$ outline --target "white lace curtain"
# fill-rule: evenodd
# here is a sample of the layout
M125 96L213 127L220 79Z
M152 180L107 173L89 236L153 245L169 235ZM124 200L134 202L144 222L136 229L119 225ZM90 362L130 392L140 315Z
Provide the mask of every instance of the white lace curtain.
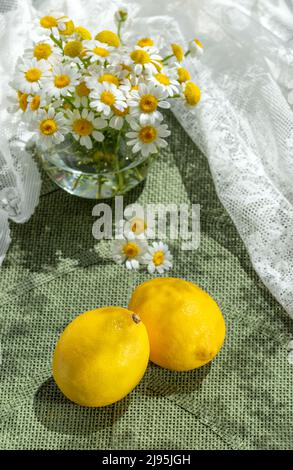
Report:
M79 0L69 1L43 0L33 2L34 6L45 12L51 9L63 10L81 23L96 30L100 17L106 27L111 27L113 15L118 6L127 6L132 17L134 30L138 35L152 35L161 41L185 41L195 36L202 38L206 51L201 64L189 59L188 65L203 91L202 102L196 110L188 112L179 105L175 109L175 115L192 138L200 147L208 158L218 195L232 218L249 252L253 265L263 281L277 299L293 318L293 115L287 98L293 85L293 0L175 0L98 0ZM37 201L39 182L36 171L28 155L22 155L21 164L16 154L10 155L8 148L1 144L0 165L0 261L9 243L8 218L22 222L30 216ZM0 76L2 95L0 120L2 140L4 132L14 135L3 123L8 121L3 110L7 82L17 55L21 53L25 42L29 39L34 12L30 0L19 2L19 11L14 10L0 19ZM10 6L15 9L17 0L0 2L1 11ZM34 190L30 190L33 180L35 184Z

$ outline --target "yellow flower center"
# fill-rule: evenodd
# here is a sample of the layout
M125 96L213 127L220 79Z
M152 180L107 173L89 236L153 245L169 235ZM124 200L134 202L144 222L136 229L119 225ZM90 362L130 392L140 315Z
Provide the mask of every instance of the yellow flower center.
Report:
M131 221L131 229L133 233L140 234L144 232L147 228L147 224L146 223L143 219L140 218L136 218Z
M141 47L145 47L152 46L154 45L154 41L150 38L146 37L145 38L141 38L141 39L137 41L137 45Z
M57 130L58 128L55 120L51 119L44 119L40 124L40 130L42 134L46 135L50 135L54 134Z
M103 103L107 105L112 106L115 102L116 100L114 94L112 92L105 90L107 91L103 91L100 98Z
M168 76L164 74L160 73L159 73L155 75L156 80L160 83L167 86L170 85L170 80Z
M105 31L102 31L96 35L95 39L102 43L105 43L109 45L109 46L116 47L116 48L120 46L120 40L117 34L113 32L108 30L103 30Z
M30 103L30 109L33 111L37 111L35 110L39 109L40 103L40 96L36 95L37 96L34 96Z
M190 80L191 77L189 71L186 69L182 67L177 69L178 77L179 82L182 83L187 81Z
M69 21L64 22L65 28L65 30L59 30L60 34L66 36L72 35L73 34L75 30L75 26L73 22L74 21L69 20Z
M76 86L75 91L76 89L76 94L80 97L88 96L90 92L90 89L86 86L85 82L81 82L80 84Z
M100 47L95 47L93 50L93 52L97 55L101 57L105 57L104 58L109 56L109 51L107 49Z
M136 91L139 89L138 85L133 85L131 88L131 90L136 90Z
M28 82L35 82L39 80L41 78L42 74L41 70L37 68L32 68L26 71L28 72L25 73L25 77Z
M193 106L197 105L200 100L201 94L200 89L196 84L192 82L188 82L186 85L184 92L184 95L186 100L189 105Z
M73 131L82 136L87 136L91 134L94 128L91 122L85 119L77 119L79 120L75 120L73 124Z
M129 108L127 107L122 111L116 108L114 107L116 106L112 106L112 110L115 115L121 117L122 117L126 116L129 112Z
M52 16L45 16L40 19L40 24L43 28L50 29L54 27L57 27L58 24L56 18L55 18Z
M57 75L56 77L55 75L54 83L57 88L63 88L69 85L70 83L70 77L67 75Z
M91 40L92 38L91 32L86 29L86 28L80 26L75 28L75 32L79 35L82 40Z
M119 85L119 79L115 76L111 74L103 74L99 79L99 83L106 82L113 84L117 86Z
M44 59L46 60L52 53L52 49L50 45L45 43L40 43L42 44L37 44L34 49L34 57L38 60Z
M65 45L64 50L64 54L72 58L78 57L81 53L83 49L83 46L81 42L76 40L77 41L70 41Z
M123 246L123 252L126 256L128 258L134 258L138 256L140 252L140 248L139 247L136 243L133 242L129 242Z
M142 112L143 111L145 113L149 113L153 112L157 109L158 103L158 101L155 96L149 94L147 95L143 95L140 100L139 106Z
M28 100L27 102L28 95L20 92L18 92L18 101L20 109L24 112L26 111L28 104Z
M145 64L151 62L151 60L150 56L147 52L143 50L138 49L133 51L132 51L130 55L131 59L137 64Z
M201 41L198 39L194 39L194 41L197 45L203 49L203 45Z
M171 44L171 46L173 53L178 61L181 63L184 57L184 52L181 46L177 44Z
M157 136L157 131L154 127L150 126L146 126L142 128L141 129L139 133L139 138L143 143L147 144L151 143L156 140Z
M163 264L163 263L165 259L165 255L163 251L157 251L153 256L153 264L154 262L155 266L159 266L159 265Z

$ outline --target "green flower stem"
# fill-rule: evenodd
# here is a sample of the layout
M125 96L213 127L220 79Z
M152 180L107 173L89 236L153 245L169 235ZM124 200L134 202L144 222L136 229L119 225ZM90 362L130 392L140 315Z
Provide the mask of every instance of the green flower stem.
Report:
M190 50L189 50L185 53L185 57L186 57L190 54Z
M51 34L50 37L55 44L63 51L62 41L60 38L60 41L55 38L53 34Z
M162 60L163 63L167 62L170 58L174 57L174 54L171 54L167 56Z
M73 185L72 186L72 190L74 191L77 187L81 181L83 176L84 175L79 175L75 180Z
M123 189L123 188L125 184L123 172L122 174L120 170L119 157L119 149L121 134L121 129L118 133L115 147L114 151L115 155L115 168L117 172L118 184L118 191Z

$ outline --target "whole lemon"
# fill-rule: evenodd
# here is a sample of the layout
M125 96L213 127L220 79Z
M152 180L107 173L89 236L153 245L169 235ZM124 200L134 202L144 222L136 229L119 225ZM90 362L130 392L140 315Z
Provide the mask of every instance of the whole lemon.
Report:
M77 317L66 327L57 344L53 359L53 376L60 390L72 401L80 405L92 407L99 407L111 404L125 397L140 381L146 370L149 358L149 344L148 335L145 327L138 316L129 310L119 307L104 307L87 312Z
M156 364L164 368L179 371L185 371L200 367L212 360L220 350L225 337L225 321L217 304L207 293L191 282L176 278L156 278L142 284L135 289L129 304L129 308L140 316L148 331L150 343L150 359Z

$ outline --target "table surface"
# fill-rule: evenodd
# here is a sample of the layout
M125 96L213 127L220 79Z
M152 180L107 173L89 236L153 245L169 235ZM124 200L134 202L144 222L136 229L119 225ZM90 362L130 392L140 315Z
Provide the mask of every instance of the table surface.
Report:
M82 200L69 195L56 187L45 176L39 206L30 221L23 225L12 224L12 245L1 270L0 287L0 314L3 359L0 371L0 445L2 449L287 449L293 449L293 367L287 360L287 343L293 336L293 323L256 276L244 246L231 220L217 198L206 159L183 131L173 116L169 116L169 124L173 130L169 147L153 167L145 185L126 196L126 204L136 200L141 203L199 203L201 207L201 245L197 251L181 251L175 244L172 248L175 260L172 275L194 281L210 293L221 306L227 325L227 336L223 349L211 364L188 373L173 373L150 364L144 378L137 388L122 401L102 409L91 409L79 407L65 399L54 384L51 372L52 353L58 337L66 326L78 313L108 304L127 306L133 288L150 277L146 272L130 272L111 261L109 241L96 242L92 236L92 211L95 201Z

